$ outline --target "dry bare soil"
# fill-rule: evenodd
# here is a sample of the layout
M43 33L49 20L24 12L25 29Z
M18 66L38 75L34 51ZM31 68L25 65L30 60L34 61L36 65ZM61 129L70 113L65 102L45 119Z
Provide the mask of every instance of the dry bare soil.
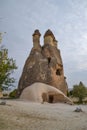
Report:
M87 106L85 105L81 105L80 107L82 108L83 112L74 112L77 106L75 105L71 105L58 103L54 104L44 103L44 104L28 102L28 101L11 100L7 100L6 103L6 105L0 105L0 130L87 130Z

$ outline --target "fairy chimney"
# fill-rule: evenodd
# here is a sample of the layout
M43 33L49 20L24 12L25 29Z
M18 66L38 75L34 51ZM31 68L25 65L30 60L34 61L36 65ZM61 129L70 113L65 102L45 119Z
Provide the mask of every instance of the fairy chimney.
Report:
M41 34L40 34L39 30L35 30L34 34L33 35L33 48L31 50L30 54L25 63L22 74L19 81L18 88L18 95L19 97L23 90L23 89L33 84L34 83L39 82L47 84L52 86L60 90L65 94L67 94L67 85L66 80L64 75L64 71L63 64L60 51L57 47L57 41L54 35L51 30L47 30L45 34L44 35L44 44L41 48L40 42L40 38Z
M35 30L32 36L33 38L33 48L36 49L40 49L41 48L40 43L40 37L41 35L38 29L36 30Z

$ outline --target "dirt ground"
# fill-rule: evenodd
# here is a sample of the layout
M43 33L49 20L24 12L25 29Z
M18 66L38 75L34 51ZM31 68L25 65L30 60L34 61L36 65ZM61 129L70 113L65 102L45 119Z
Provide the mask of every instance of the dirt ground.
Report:
M39 103L35 103L26 101L12 100L7 100L6 103L6 105L0 105L0 130L87 130L87 105L80 105L80 106L83 111L84 112L74 112L74 110L79 106L75 105L71 105L58 103L54 104L45 103L43 104ZM1 103L1 99L0 101Z

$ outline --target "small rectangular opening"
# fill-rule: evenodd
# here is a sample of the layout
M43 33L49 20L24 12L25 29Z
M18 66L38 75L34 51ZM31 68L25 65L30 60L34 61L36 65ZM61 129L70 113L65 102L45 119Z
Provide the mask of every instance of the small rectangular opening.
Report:
M56 75L59 75L60 77L61 73L61 72L58 68L56 71Z
M49 65L51 61L51 57L48 57L48 68L49 66Z
M54 97L53 95L49 95L49 101L47 102L52 103L53 103Z

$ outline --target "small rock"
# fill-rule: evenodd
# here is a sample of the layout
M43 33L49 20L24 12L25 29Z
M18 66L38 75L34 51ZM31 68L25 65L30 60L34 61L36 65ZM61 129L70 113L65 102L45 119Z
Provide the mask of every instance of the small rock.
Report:
M6 101L4 101L6 100L2 101L1 100L0 105L6 105Z
M76 112L82 112L82 109L79 107L78 107L73 111Z

